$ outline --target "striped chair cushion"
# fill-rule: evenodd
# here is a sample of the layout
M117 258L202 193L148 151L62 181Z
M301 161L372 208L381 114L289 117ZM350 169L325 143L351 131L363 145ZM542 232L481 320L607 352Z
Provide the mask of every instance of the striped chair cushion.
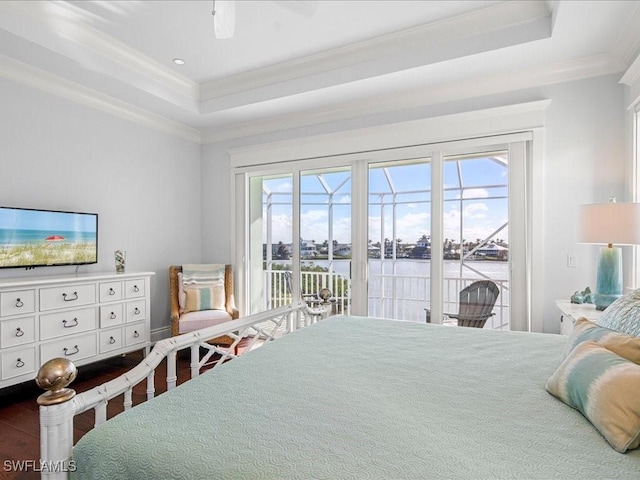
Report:
M182 266L182 282L184 286L195 285L202 285L219 284L224 285L225 268L225 264L186 264Z
M580 318L576 322L572 331L568 337L564 353L565 357L579 344L585 341L594 340L599 344L618 355L635 363L640 364L640 338L617 332L608 328L599 326L595 323L584 318Z
M572 407L580 411L598 430L615 450L621 453L640 446L640 382L640 366L625 359L608 350L594 341L590 340L578 344L558 368L546 384L547 391Z

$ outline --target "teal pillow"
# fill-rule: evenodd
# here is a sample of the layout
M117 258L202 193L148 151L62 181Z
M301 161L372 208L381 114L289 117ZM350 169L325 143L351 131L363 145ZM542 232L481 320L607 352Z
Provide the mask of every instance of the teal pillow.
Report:
M596 321L597 325L630 335L640 337L640 288L619 298L606 308L603 313Z
M596 341L590 340L577 345L549 379L546 385L547 391L567 404L581 412L605 438L616 451L623 453L628 450L637 448L640 444L640 366L617 355L600 345Z

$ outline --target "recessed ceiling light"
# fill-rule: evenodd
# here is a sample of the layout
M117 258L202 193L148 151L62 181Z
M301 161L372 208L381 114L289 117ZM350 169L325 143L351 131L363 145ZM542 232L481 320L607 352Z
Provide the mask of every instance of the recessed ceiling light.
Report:
M180 58L175 58L171 61L177 65L184 65L186 63L185 60L184 60Z

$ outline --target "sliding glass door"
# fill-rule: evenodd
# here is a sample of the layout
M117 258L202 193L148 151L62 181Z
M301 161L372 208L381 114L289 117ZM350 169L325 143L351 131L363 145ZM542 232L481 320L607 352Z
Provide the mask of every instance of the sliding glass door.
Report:
M368 314L377 317L419 321L425 321L425 308L429 305L431 252L430 248L431 216L431 163L429 158L370 163L368 167L368 289Z
M352 240L351 171L349 166L327 169L297 170L291 173L248 175L248 264L249 278L248 285L250 305L249 311L253 313L285 305L296 299L304 299L311 304L318 303L319 290L328 289L331 293L332 310L336 313L349 313L351 290L350 281Z
M442 285L444 312L458 314L460 291L475 281L490 280L497 285L499 294L491 315L487 321L486 328L509 329L509 296L510 280L509 257L509 185L508 152L504 150L475 155L451 155L444 158L443 207L443 229L444 237L442 241L443 274ZM451 321L445 317L445 322Z
M527 274L526 141L491 143L483 139L369 152L324 159L320 169L317 161L305 160L239 170L237 174L238 205L245 205L244 241L239 241L248 292L245 305L251 313L273 308L298 299L313 300L322 288L329 289L335 301L334 312L424 322L429 311L433 323L448 322L445 313L457 313L459 292L474 280L487 279L496 283L501 291L491 319L484 328L527 329L529 308ZM292 281L286 282L287 271Z

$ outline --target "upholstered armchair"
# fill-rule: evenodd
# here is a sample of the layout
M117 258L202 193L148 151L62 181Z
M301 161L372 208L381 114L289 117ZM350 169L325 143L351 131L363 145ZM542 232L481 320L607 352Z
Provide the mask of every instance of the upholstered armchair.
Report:
M193 296L193 290L199 289L190 287L184 288L181 281L182 273L182 266L169 266L169 273L170 305L172 335L175 336L208 327L239 318L239 312L234 303L233 286L233 275L231 265L224 265L224 294L223 301L224 305L214 309L200 308L203 304L198 302L198 297L195 302L188 296ZM226 336L213 339L210 343L229 345L233 343L233 338Z

